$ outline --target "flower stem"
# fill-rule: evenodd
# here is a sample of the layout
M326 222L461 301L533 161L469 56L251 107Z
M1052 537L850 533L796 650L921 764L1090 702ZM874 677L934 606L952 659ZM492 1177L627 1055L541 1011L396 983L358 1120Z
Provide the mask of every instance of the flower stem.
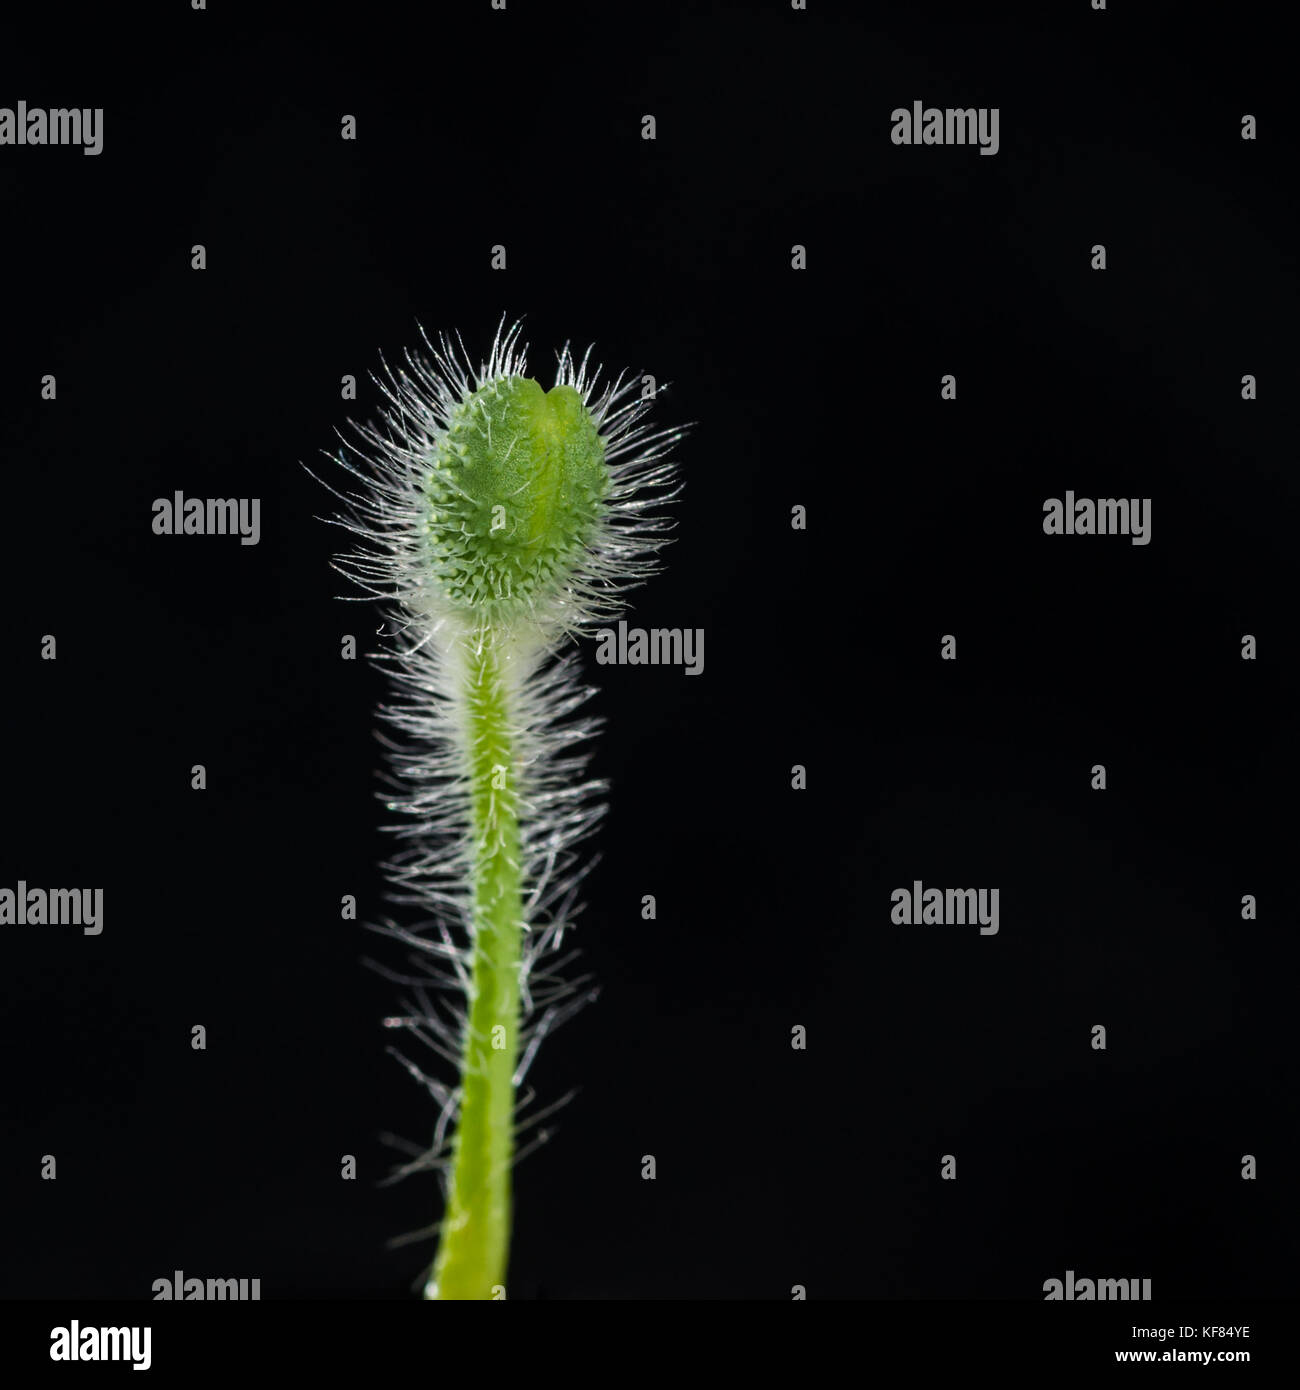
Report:
M518 758L511 732L509 652L488 627L481 627L465 643L466 743L469 761L473 863L473 964L462 1060L459 1120L453 1145L451 1181L436 1262L424 1296L439 1299L493 1299L495 1286L504 1287L511 1225L511 1168L514 1144L514 1076L519 1053L521 940L524 919L519 845Z

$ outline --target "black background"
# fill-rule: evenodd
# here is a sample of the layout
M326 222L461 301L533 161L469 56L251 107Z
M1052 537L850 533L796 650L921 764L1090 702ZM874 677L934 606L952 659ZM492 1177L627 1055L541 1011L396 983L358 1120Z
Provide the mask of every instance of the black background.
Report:
M106 929L4 927L0 1294L146 1298L162 1276L260 1277L263 1296L411 1297L430 1246L384 1247L438 1214L432 1178L377 1187L392 1158L378 1135L427 1138L433 1108L384 1051L396 989L360 963L401 955L338 914L343 893L381 912L376 670L338 659L343 633L372 650L379 617L331 571L330 499L303 469L380 399L365 375L428 332L457 328L480 356L501 314L522 315L539 375L565 340L667 382L657 419L691 422L676 542L631 611L638 625L705 628L705 671L587 665L605 727L595 765L614 785L578 938L603 996L545 1045L531 1076L544 1101L579 1086L550 1143L519 1166L511 1298L733 1298L1038 1298L1052 1276L1149 1277L1156 1297L1295 1296L1294 520L1295 138L1291 52L1267 4L1003 7L565 4L260 8L215 2L210 10L47 10L42 32L16 25L0 55L0 106L103 106L105 151L1 148L4 750L0 884L103 886ZM1001 887L1001 932L890 924L890 891L913 883ZM1043 536L1042 502L1065 494L1152 498L1152 543ZM1001 151L892 146L889 113L913 102L1001 109ZM262 542L153 536L151 503L185 495L262 498ZM345 373L364 381L355 407L339 399Z

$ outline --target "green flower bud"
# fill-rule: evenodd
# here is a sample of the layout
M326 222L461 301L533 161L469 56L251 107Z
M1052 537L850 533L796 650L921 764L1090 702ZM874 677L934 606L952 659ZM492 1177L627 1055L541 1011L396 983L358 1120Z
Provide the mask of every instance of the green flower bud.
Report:
M574 386L560 384L547 391L534 379L508 375L483 383L454 408L427 479L429 559L437 583L452 606L498 616L528 605L563 585L580 563L600 521L611 485L604 444L595 420Z

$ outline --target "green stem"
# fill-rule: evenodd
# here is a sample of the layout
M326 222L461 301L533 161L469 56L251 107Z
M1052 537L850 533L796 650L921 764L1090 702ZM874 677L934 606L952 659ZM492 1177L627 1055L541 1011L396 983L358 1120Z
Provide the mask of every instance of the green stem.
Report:
M514 1073L518 1063L519 979L523 912L519 844L516 752L510 735L509 696L502 650L482 630L466 643L467 743L470 761L471 822L474 842L473 886L474 948L468 1022L462 1060L460 1111L452 1158L452 1178L438 1252L425 1297L441 1299L493 1299L495 1286L504 1287L511 1223L511 1169L514 1145Z

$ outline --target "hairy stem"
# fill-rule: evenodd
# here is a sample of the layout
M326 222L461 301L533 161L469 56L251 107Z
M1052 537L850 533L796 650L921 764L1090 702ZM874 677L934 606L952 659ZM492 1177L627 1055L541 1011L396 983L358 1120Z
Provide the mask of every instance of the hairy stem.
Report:
M523 914L518 817L518 761L510 730L508 654L489 630L481 629L465 643L466 742L469 755L473 867L474 953L461 1077L461 1101L452 1159L452 1175L438 1253L425 1297L441 1299L492 1299L494 1286L504 1286L510 1236L514 1085L519 1050L521 945Z

